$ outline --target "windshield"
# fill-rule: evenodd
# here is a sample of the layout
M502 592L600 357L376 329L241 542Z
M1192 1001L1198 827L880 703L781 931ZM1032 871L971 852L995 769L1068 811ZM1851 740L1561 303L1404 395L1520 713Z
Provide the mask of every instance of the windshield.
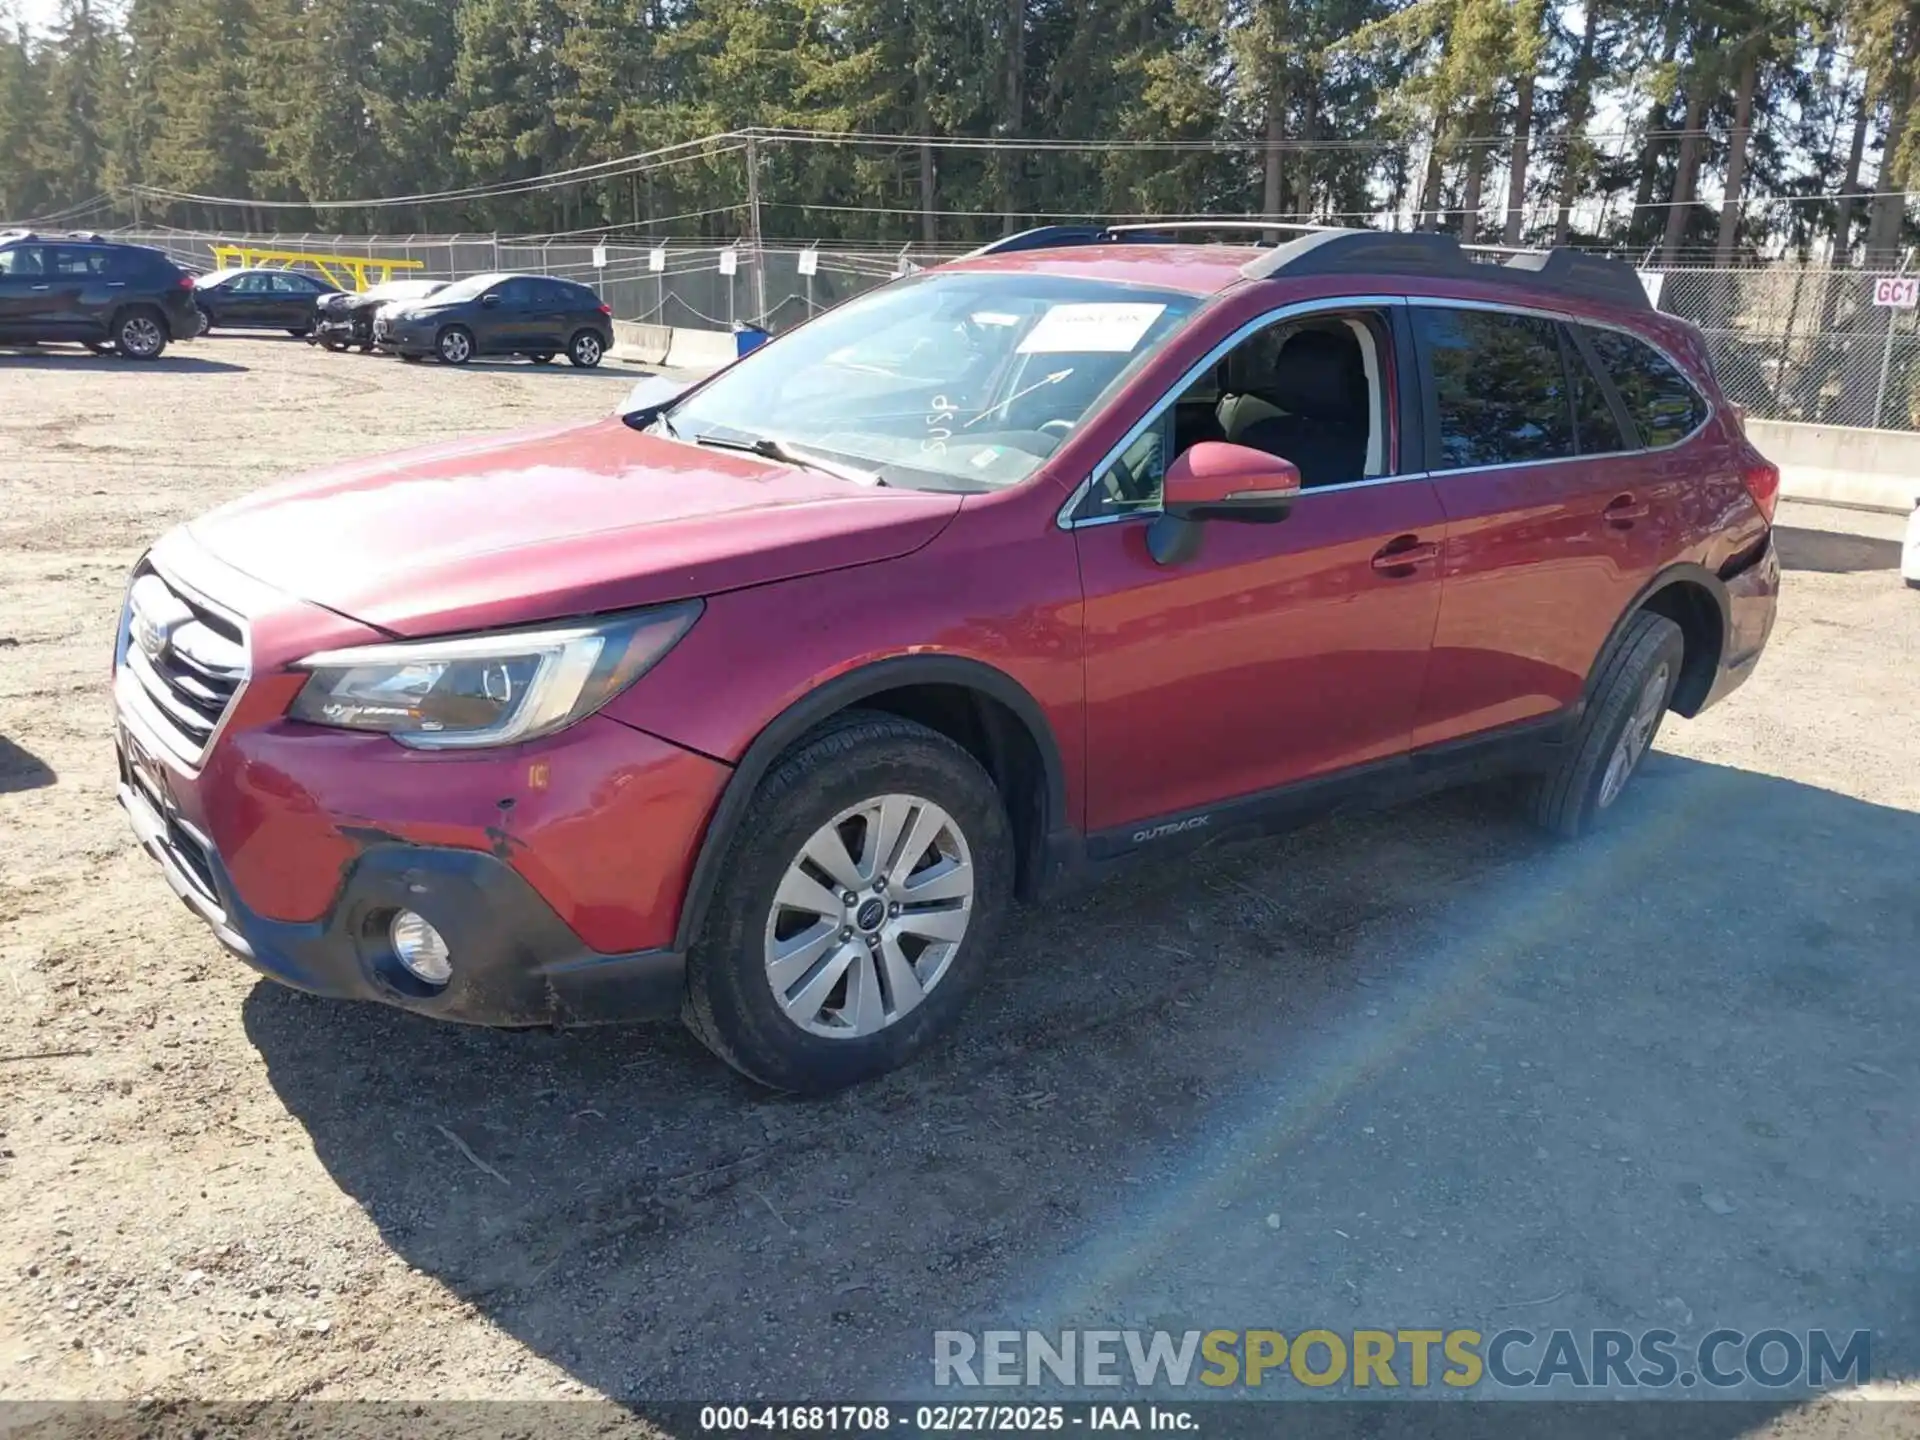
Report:
M385 281L371 287L364 293L367 299L384 301L423 298L442 288L443 282L428 280Z
M978 491L1013 485L1031 473L1091 414L1104 395L1145 360L1199 305L1198 297L1054 275L936 271L847 303L749 356L667 412L667 425L680 439L748 442L770 438L838 458L876 473L889 484L928 489Z
M456 303L478 297L507 277L495 274L484 274L453 282L438 292L433 297L451 303Z

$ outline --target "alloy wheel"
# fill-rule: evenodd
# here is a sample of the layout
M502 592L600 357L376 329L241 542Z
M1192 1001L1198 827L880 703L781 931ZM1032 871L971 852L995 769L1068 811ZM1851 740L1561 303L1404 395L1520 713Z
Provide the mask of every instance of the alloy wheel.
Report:
M472 355L472 343L463 331L452 331L442 337L439 346L440 357L449 363L456 364L464 364Z
M158 353L164 344L164 336L157 322L147 315L135 315L124 321L119 331L118 342L121 353L137 358L144 358Z
M578 365L585 368L590 368L597 365L602 356L602 347L597 337L590 335L583 335L575 342L573 358Z
M1663 663L1649 676L1636 703L1634 711L1615 746L1602 781L1598 802L1599 808L1607 808L1617 799L1648 747L1665 705L1670 669Z
M848 808L815 831L782 875L764 930L766 975L778 1006L801 1029L828 1038L859 1038L885 1029L916 1008L949 971L967 931L975 900L975 874L967 841L951 814L923 797L889 793Z

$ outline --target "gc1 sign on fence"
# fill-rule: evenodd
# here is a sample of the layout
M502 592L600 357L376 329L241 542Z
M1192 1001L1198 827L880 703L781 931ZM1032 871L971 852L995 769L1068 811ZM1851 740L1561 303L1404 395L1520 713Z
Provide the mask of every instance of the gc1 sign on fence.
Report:
M1920 307L1920 277L1877 277L1873 283L1873 303L1877 306L1905 309Z

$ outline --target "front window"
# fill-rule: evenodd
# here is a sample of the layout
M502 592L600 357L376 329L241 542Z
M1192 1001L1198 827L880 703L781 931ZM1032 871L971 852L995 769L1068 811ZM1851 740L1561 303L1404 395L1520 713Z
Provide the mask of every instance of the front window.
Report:
M742 361L666 413L664 429L684 440L739 444L770 440L815 451L872 473L888 484L935 490L984 491L1006 487L1027 477L1095 411L1105 395L1130 374L1189 317L1201 302L1194 296L1047 274L935 272L851 301Z
M485 274L454 282L437 293L434 298L439 301L451 304L455 304L474 299L499 285L503 277L496 274Z

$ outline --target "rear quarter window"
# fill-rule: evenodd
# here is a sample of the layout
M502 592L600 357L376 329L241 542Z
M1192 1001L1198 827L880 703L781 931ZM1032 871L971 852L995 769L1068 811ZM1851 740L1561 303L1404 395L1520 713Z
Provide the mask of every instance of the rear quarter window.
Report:
M1623 332L1582 326L1584 336L1606 370L1640 434L1641 442L1650 449L1673 444L1685 438L1707 418L1708 402L1676 366L1651 345Z

